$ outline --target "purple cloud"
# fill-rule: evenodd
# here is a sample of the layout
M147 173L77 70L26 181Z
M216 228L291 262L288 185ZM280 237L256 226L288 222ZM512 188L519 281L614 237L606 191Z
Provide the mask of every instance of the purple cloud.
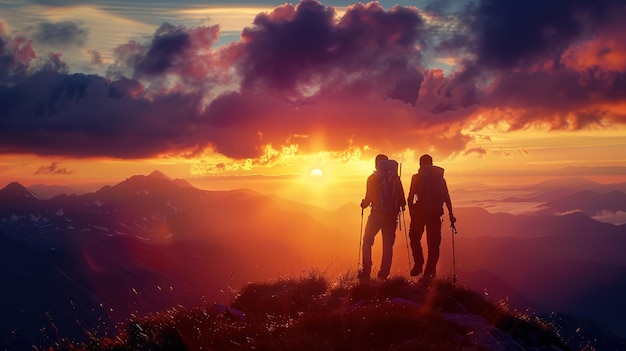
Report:
M67 45L84 46L88 38L89 30L74 22L68 21L54 23L50 22L44 22L39 24L34 32L33 37L35 40L42 43Z
M76 170L72 169L68 169L65 167L61 168L59 162L53 162L48 166L41 166L35 171L34 175L70 175L76 173Z

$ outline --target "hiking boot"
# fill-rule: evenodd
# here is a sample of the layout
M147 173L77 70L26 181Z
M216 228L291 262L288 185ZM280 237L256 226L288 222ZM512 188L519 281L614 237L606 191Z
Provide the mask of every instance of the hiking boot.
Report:
M411 269L410 274L412 276L417 276L422 273L422 269L416 265Z

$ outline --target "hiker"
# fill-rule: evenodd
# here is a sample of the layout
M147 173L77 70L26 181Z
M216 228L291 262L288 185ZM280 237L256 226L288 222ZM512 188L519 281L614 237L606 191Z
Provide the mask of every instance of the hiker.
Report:
M441 233L443 209L443 203L446 205L451 225L456 222L453 212L451 201L444 175L444 169L433 165L433 160L430 155L426 154L420 157L420 170L412 176L410 188L407 199L411 220L409 232L410 243L415 265L410 271L411 276L417 276L423 272L423 279L428 280L434 278L439 255L439 251L441 240ZM427 239L428 259L424 268L424 257L421 244L424 229L426 229Z
M398 162L389 159L386 155L380 154L375 157L376 170L367 179L365 198L361 202L361 209L371 206L371 210L367 222L363 236L363 245L362 249L363 259L363 268L358 274L358 279L369 279L372 265L372 247L374 243L374 239L378 232L382 231L382 257L380 269L377 275L379 279L386 279L390 273L397 220L400 209L404 210L406 203L404 196L404 191L398 173Z

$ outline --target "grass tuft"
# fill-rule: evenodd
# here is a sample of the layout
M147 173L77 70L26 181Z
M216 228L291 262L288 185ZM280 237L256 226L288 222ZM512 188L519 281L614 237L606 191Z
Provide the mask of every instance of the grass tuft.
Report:
M320 274L312 274L299 279L284 279L273 282L249 284L242 289L231 306L216 305L191 309L179 308L129 321L118 337L92 340L82 345L67 344L58 349L101 351L150 350L294 350L304 351L329 350L390 350L394 351L415 350L451 350L455 349L484 350L500 347L504 349L538 349L567 350L562 341L542 323L537 323L531 318L513 313L485 299L479 294L445 280L436 280L428 284L411 282L401 277L381 281L375 280L349 283L345 281L332 285Z

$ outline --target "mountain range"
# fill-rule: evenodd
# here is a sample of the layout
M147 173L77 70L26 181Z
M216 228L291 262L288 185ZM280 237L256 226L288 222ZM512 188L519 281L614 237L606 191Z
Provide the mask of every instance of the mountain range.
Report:
M357 269L360 217L359 204L348 204L331 211L247 190L209 191L196 188L184 180L172 179L157 171L147 176L137 175L92 193L44 197L14 181L0 190L0 256L4 286L0 288L0 306L6 313L0 322L3 347L40 344L59 335L81 339L87 330L96 333L115 333L115 325L135 315L147 314L180 305L189 306L205 301L228 304L246 282L269 280L317 270L335 278ZM541 314L566 313L574 318L589 320L610 335L626 336L622 298L626 292L626 259L620 251L626 246L626 226L597 222L585 211L572 212L566 207L579 207L578 201L603 197L592 191L570 192L543 184L533 193L535 198L544 194L545 207L554 211L525 215L492 213L480 208L463 207L455 210L459 231L455 237L454 258L449 234L445 232L438 271L443 276L456 272L460 283L518 309ZM396 241L392 274L407 275L408 267L405 225L410 219L406 217ZM592 210L623 210L621 200L604 205L598 200ZM603 188L607 196L620 196L621 191Z

